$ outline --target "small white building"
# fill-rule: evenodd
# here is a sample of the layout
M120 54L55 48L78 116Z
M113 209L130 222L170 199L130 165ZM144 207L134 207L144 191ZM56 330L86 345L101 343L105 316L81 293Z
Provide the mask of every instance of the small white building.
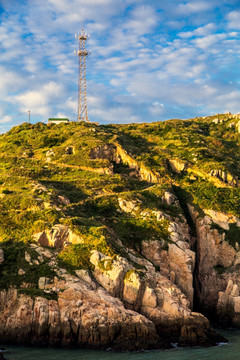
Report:
M49 118L48 120L48 124L56 124L69 123L69 119L65 118Z

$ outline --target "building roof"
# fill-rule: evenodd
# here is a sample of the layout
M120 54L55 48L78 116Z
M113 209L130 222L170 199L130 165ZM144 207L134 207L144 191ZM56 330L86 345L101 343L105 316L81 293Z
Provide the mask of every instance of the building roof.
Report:
M66 123L66 121L69 122L69 119L67 118L49 118L48 121L57 121L61 122L65 121Z

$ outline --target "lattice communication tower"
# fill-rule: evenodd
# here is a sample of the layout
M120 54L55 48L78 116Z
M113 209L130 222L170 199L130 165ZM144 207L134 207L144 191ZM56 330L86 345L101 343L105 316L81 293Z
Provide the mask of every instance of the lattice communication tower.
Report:
M83 27L82 26L81 34L77 35L76 33L74 38L78 38L79 42L79 47L78 51L75 51L75 54L78 55L79 59L79 69L78 90L78 121L85 121L89 122L87 107L87 96L86 75L86 59L90 54L91 52L85 49L85 44L88 39L88 35L84 31Z

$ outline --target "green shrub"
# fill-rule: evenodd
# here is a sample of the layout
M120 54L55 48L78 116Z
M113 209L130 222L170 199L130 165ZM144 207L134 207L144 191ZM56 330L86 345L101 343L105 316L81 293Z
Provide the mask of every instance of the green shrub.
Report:
M70 245L68 246L59 253L58 257L62 262L63 265L67 267L68 270L79 269L92 269L94 268L89 259L90 259L91 251L93 247L94 246L92 246L88 244L77 244L75 245Z
M25 260L25 252L28 252L32 260L37 259L38 255L32 248L22 242L10 241L5 242L1 242L0 245L4 252L4 261L0 267L0 289L7 289L12 286L19 288L23 282L31 284L31 288L38 288L38 281L40 277L47 277L53 279L56 274L49 266L46 262L41 263L38 265L35 264L31 265ZM18 275L18 271L21 267L26 273L23 275Z
M5 194L12 194L13 192L13 191L6 189L2 190L2 193Z
M233 223L232 225L230 222L229 226L229 230L225 231L225 240L234 248L236 243L240 244L240 227Z

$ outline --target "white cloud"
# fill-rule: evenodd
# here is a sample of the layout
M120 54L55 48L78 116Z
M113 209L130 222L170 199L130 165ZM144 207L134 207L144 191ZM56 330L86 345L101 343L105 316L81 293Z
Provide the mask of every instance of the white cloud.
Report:
M0 89L2 97L4 95L6 96L8 93L16 91L20 88L19 87L25 83L24 78L19 75L16 71L9 71L6 67L2 66L0 66Z
M73 112L77 112L77 97L76 100L73 100L72 97L69 97L66 102L64 106L67 108L65 109L71 110ZM89 102L89 97L88 100Z
M164 110L164 106L163 104L158 102L159 101L157 101L153 103L149 108L150 113L155 116L159 116L159 115L163 114Z
M232 29L240 29L240 11L238 11L234 10L234 11L229 12L226 17L228 21L228 27Z
M224 1L220 10L218 1L190 0L186 2L175 0L163 1L127 0L47 0L43 2L36 0L21 1L1 1L6 11L1 14L0 35L1 46L0 63L1 118L15 123L14 114L28 110L44 118L61 114L75 120L77 109L77 89L78 61L72 52L77 46L73 35L81 30L81 21L85 19L85 27L91 36L86 46L93 51L87 63L87 86L89 114L92 120L104 122L127 122L159 120L166 117L193 116L204 110L205 112L230 108L231 104L236 110L239 90L235 79L239 78L238 59L240 54L239 33L239 12ZM223 25L222 19L227 20L227 32ZM228 11L223 13L227 6Z
M41 87L35 90L31 90L12 97L11 100L12 103L18 103L21 111L31 110L31 112L44 116L49 116L50 112L50 105L52 101L57 101L59 96L61 96L63 92L63 86L54 82L50 82L45 84Z
M220 41L224 39L226 39L227 35L222 33L223 34L218 34L210 35L200 38L193 40L193 43L198 47L204 50L208 49L211 47L213 47L214 50L216 44Z
M112 108L110 107L109 106L108 110L99 108L95 109L93 109L89 112L90 120L93 121L97 118L101 118L103 123L132 123L141 122L141 118L133 113L131 108L130 107L118 106Z
M212 2L200 1L195 1L191 2L178 4L177 10L180 14L189 15L194 14L200 12L206 11L212 8L213 6L214 5L210 3Z
M196 36L205 36L213 33L216 29L216 25L212 23L209 23L209 24L199 27L192 31L181 32L178 34L180 37L185 39L190 38Z
M11 117L13 116L7 115L2 118L0 118L0 123L7 123L11 122L13 118Z
M156 12L154 8L150 6L146 5L145 6L141 6L136 8L132 11L130 19L123 25L123 28L128 30L129 32L137 34L138 37L145 34L149 33L157 23L158 21L158 17Z

